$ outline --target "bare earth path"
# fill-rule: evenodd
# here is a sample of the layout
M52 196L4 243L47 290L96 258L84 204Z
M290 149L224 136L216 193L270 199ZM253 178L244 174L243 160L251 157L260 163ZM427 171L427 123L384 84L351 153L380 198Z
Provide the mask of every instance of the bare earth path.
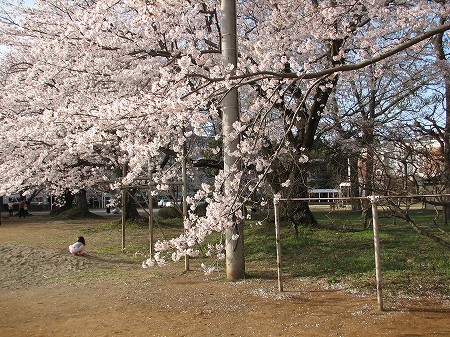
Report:
M386 311L378 312L375 296L358 297L347 291L322 288L305 280L287 280L285 284L286 291L280 294L274 279L252 279L239 282L226 282L223 274L205 276L194 263L192 272L185 274L181 263L162 268L142 269L139 264L119 255L90 253L84 257L70 256L66 249L86 223L80 222L69 223L37 221L32 217L27 219L3 219L0 228L0 257L2 264L0 275L0 337L27 336L253 336L450 336L450 309L448 301L433 299L395 300L391 298L385 300ZM90 245L96 245L93 238Z

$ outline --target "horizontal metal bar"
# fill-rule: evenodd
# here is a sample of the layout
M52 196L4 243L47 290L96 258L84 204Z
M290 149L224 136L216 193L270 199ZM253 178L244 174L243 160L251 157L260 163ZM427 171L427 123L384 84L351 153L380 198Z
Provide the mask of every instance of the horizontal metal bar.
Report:
M313 198L280 198L277 200L282 201L312 201L335 200L343 200L341 201L350 200L364 200L369 198L370 197L375 197L379 199L393 199L412 198L410 199L417 198L444 197L442 196L450 197L450 194L431 194L429 195L411 195L403 196L399 195L393 196L376 196L378 195L363 197L335 197Z

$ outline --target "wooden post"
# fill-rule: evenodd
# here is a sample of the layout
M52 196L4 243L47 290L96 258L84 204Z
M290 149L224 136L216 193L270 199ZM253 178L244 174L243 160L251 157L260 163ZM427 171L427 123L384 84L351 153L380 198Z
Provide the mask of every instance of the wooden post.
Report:
M278 287L279 291L283 292L282 275L282 267L281 250L280 233L279 212L279 200L276 198L274 198L274 216L275 220L276 240L277 264L278 280Z
M183 146L182 170L182 189L183 199L182 203L183 217L183 226L184 224L184 220L188 219L187 218L188 213L187 204L187 175L186 162L187 154L186 143L184 143ZM189 262L189 256L185 254L185 271L189 271L190 269Z
M126 205L127 191L122 182L122 191L121 195L122 201L122 214L121 218L122 222L122 252L125 253L126 251L126 240L125 242L126 236L125 230L126 218ZM126 162L125 164L124 162L122 169L122 181L126 174L127 168Z
M377 295L378 307L381 312L383 310L382 287L382 278L381 267L380 250L379 231L378 220L378 216L377 201L379 197L373 195L368 197L371 202L372 208L373 225L374 239L375 258L376 274L376 281Z
M2 215L3 203L4 197L3 194L0 198L0 226L2 223Z
M153 258L154 256L154 219L153 215L152 190L152 169L151 163L149 158L148 167L148 174L149 178L148 183L148 208L149 214L148 214L149 236L149 249L150 257Z

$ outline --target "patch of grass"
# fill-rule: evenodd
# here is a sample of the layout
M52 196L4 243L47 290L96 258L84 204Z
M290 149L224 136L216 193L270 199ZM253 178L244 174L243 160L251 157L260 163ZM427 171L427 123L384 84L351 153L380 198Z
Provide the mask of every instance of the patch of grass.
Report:
M157 216L155 220L155 226L161 226L165 228L176 228L178 229L183 230L183 222L181 218L162 218L158 216Z
M92 226L82 229L82 234L91 234L100 233L108 231L120 231L121 229L121 223L117 221L113 221L115 222L109 222L109 223Z
M286 225L282 226L281 233L282 261L283 273L296 277L310 277L326 281L330 284L342 283L354 288L367 291L375 291L375 271L373 233L371 228L363 230L360 213L343 210L332 212L325 209L313 211L320 224L320 228L299 228L299 238L294 238L292 229ZM394 219L383 212L386 217L379 218L382 271L386 292L413 295L433 293L440 296L450 297L450 250L415 232L410 225L399 219ZM246 260L261 263L273 261L272 266L276 269L275 233L274 224L264 226L247 226L245 235L246 251ZM435 227L433 221L435 215L434 211L422 210L411 210L410 214L420 226Z
M339 284L366 292L375 293L375 273L373 233L371 228L364 230L361 221L361 214L346 209L334 211L327 209L312 210L320 223L320 228L304 227L299 228L299 237L295 239L291 226L282 223L281 234L282 260L283 273L292 277L305 277L335 285ZM384 283L384 293L412 295L427 295L431 294L450 298L450 251L427 238L416 233L410 225L399 219L395 219L387 216L380 219L381 264ZM139 264L145 259L149 249L149 236L148 227L141 224L126 223L126 242L127 254L121 253L121 221L107 222L105 223L99 222L74 229L73 237L80 232L87 238L88 252L111 255ZM267 222L257 226L255 221L246 221L244 236L245 240L246 270L251 277L266 277L273 278L276 272L275 224ZM176 218L163 220L158 218L155 223L154 230L155 241L173 238L184 232L181 220ZM417 224L437 233L439 232L434 224L435 212L418 209L410 212ZM214 234L198 248L204 253L208 243L214 244L224 237L219 234ZM215 260L205 260L202 255L191 262L198 267L201 261L213 266ZM440 228L449 233L450 226ZM224 268L224 262L220 261L216 265Z

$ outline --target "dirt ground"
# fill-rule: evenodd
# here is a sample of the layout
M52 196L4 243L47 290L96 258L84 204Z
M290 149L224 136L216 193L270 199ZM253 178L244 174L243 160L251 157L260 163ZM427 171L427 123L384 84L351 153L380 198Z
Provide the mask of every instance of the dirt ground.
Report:
M184 263L177 263L161 268L143 269L140 264L120 254L91 253L84 257L68 255L67 248L87 222L38 221L39 215L24 219L3 218L0 228L0 258L2 262L0 277L0 337L27 336L248 336L450 336L450 305L448 300L427 298L401 299L385 298L385 311L378 311L376 297L357 294L349 289L333 289L313 283L306 279L286 279L283 293L278 292L276 280L272 278L253 278L238 282L226 282L223 273L205 276L198 265L191 263L192 271L184 273ZM94 239L87 242L87 248L96 244ZM255 268L249 263L247 269Z

